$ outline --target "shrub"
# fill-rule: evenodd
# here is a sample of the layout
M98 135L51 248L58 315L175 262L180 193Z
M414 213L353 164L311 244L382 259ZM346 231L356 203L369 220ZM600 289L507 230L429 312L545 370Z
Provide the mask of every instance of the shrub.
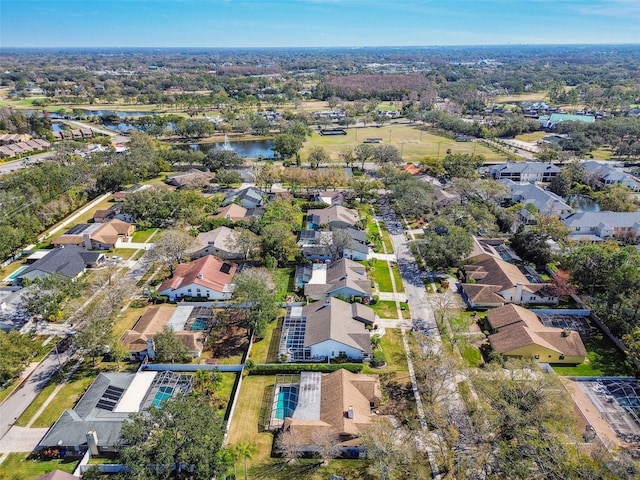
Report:
M375 349L373 353L373 358L370 364L374 367L380 367L385 365L386 363L386 356L383 350L379 349Z
M147 304L145 300L139 299L133 299L135 300L131 301L130 306L132 308L144 308L146 305Z

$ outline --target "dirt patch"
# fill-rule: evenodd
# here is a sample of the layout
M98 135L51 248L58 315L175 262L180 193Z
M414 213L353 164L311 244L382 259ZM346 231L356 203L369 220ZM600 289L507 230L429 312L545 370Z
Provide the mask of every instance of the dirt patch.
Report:
M241 357L246 350L248 343L248 331L243 325L243 319L239 313L231 310L226 310L218 313L219 321L215 328L212 331L207 342L207 348L211 353L213 359L223 360L232 357Z

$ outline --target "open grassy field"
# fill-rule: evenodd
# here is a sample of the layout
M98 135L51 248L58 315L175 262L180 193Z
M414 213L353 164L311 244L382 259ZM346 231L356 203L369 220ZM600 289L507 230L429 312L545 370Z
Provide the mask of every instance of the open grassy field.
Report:
M594 160L608 160L614 157L610 148L603 148L605 147L591 151L590 154Z
M32 480L47 473L59 470L69 473L74 471L78 462L77 460L66 460L62 459L44 460L29 459L30 453L10 453L0 467L0 479L23 480Z
M514 138L517 140L527 142L535 142L547 136L550 136L548 132L539 131L537 132L532 132L518 135Z
M507 157L490 149L479 142L459 142L418 129L416 126L400 124L391 124L381 127L367 127L347 130L347 135L327 136L322 136L315 132L306 141L301 152L302 158L306 159L311 148L315 146L322 146L330 155L333 162L339 162L339 153L347 148L352 148L360 144L367 138L382 138L385 144L390 144L399 149L405 162L417 162L426 157L430 156L443 158L449 148L454 153L474 153L484 155L488 161L506 161Z
M495 98L496 103L514 102L531 101L543 101L548 99L547 92L528 92L530 93L516 94L500 95Z

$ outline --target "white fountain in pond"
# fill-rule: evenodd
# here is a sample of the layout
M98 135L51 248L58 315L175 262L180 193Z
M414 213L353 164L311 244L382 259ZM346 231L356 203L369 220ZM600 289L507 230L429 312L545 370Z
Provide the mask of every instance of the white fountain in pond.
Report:
M222 147L219 147L223 150L228 151L233 151L233 149L229 141L227 134L225 134L224 139L224 143Z

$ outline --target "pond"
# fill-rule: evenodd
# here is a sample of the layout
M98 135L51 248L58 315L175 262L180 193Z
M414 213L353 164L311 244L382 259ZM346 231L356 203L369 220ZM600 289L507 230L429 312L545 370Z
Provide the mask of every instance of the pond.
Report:
M274 158L274 153L272 149L274 144L272 140L248 140L244 141L236 141L230 142L230 146L239 156L247 158L256 158L260 157L267 158ZM185 145L177 145L175 148L199 150L206 154L212 149L224 147L224 141L221 140L220 142Z
M120 118L134 117L151 116L158 114L157 112L126 111L108 110L81 110L80 116L87 117L93 117L105 115L115 115ZM58 119L76 117L78 112L74 112L68 109L63 116L55 112L50 112L50 118L54 119Z
M593 199L587 196L582 195L578 194L571 194L567 199L567 203L572 207L573 207L576 213L591 212L599 212L601 209L599 204Z

